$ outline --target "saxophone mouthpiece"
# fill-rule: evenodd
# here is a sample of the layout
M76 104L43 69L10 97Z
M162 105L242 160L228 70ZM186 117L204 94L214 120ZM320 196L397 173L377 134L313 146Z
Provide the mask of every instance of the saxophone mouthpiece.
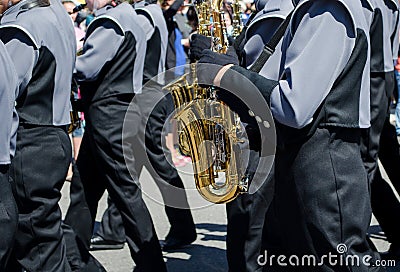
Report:
M74 13L78 12L85 8L87 4L85 2L84 4L80 4L75 7L74 6L73 13Z

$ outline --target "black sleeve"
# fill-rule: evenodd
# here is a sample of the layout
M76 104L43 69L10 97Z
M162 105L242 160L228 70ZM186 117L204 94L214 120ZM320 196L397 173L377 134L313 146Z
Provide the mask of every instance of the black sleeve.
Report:
M182 5L183 5L184 1L185 0L175 0L175 1L168 9L163 12L164 16L165 19L167 20L173 17L177 12Z
M275 138L275 129L270 129L274 122L273 117L269 109L271 93L278 84L278 81L268 79L256 73L239 66L233 66L222 76L220 87L222 88L218 93L218 98L224 102L234 111L240 116L241 121L247 124L246 131L250 141L250 149L255 150L261 150L261 156L267 156L274 153L274 143L270 141Z
M217 94L219 99L226 103L230 108L238 114L243 122L255 125L257 122L255 118L257 115L260 120L270 122L272 117L269 110L270 102L270 97L273 89L278 85L278 81L271 80L257 74L239 66L234 66L227 70L221 80L220 89Z
M268 79L256 73L239 66L234 65L228 70L224 75L221 80L221 88L226 89L230 91L236 95L239 94L245 98L251 99L248 101L252 101L254 96L254 92L259 92L267 103L270 106L270 97L273 90L278 84L278 81Z

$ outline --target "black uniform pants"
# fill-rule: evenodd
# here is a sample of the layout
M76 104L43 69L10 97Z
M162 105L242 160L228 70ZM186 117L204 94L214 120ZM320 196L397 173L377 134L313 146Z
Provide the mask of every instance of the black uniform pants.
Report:
M370 106L370 119L371 127L362 131L361 150L362 157L368 176L369 182L372 182L377 171L379 171L378 166L378 157L380 137L388 112L390 94L386 93L386 88L385 73L371 73Z
M19 214L18 228L14 250L14 255L19 263L25 270L34 272L41 271L64 272L71 270L66 258L66 248L61 227L61 212L58 205L61 195L60 191L65 181L71 157L71 144L67 133L64 129L56 127L44 127L20 125L17 136L17 150L11 166L10 175L16 186L16 198ZM10 268L6 271L19 271L15 268Z
M340 255L340 252L345 252L344 256L350 255L360 259L367 255L371 256L370 263L374 262L375 258L379 258L371 249L366 239L366 233L370 224L371 212L368 181L360 153L360 131L356 129L334 128L317 128L316 132L309 138L287 147L283 150L277 149L275 165L275 193L273 203L275 212L270 214L276 216L275 221L270 222L266 226L278 230L282 240L281 248L268 248L268 256L282 254L286 256L286 267L281 265L274 259L265 263L264 271L382 271L379 267L366 267L362 262L360 266L347 266L329 262L328 257L322 257L331 254ZM290 266L288 259L293 255L297 256L301 262L303 256L311 255L317 258L317 262L324 262L321 266L304 265ZM259 261L265 261L264 257Z
M400 193L400 172L398 168L400 164L400 147L397 138L395 127L391 125L389 120L389 116L387 116L384 124L380 139L380 147L378 156L389 178L397 192Z
M273 177L273 169L268 175L265 182L261 186L254 194L242 194L232 201L226 204L227 220L227 236L226 240L227 246L227 259L230 272L253 272L262 267L257 263L257 259L261 252L262 239L265 216L273 197L274 188ZM258 151L250 150L250 160L258 161ZM264 169L258 169L259 172ZM257 167L256 163L253 167Z
M378 156L391 181L399 193L400 191L400 173L398 169L400 162L399 146L396 135L395 128L390 124L388 108L394 87L394 72L388 73L371 73L371 80L370 105L371 109L371 127L363 132L361 146L361 151L364 164L368 174L368 179L371 184L371 203L373 212L390 242L395 242L400 243L400 222L393 217L400 213L400 204L391 188L383 179L380 172L378 162Z
M187 239L195 238L196 234L194 222L190 211L185 192L181 191L170 192L168 184L183 189L184 185L177 171L172 164L172 160L170 151L162 146L162 139L165 135L162 134L162 130L168 116L171 112L170 107L171 97L163 97L151 112L147 112L153 107L148 108L143 106L149 104L146 100L148 99L150 90L146 90L143 94L137 96L139 108L142 104L141 111L144 114L150 114L148 119L147 124L142 124L142 128L146 127L145 137L144 141L141 133L131 141L135 155L135 165L138 177L139 177L144 166L147 169L159 188L165 203L165 211L171 227L168 237ZM108 198L108 208L103 215L102 222L97 233L101 237L106 240L121 242L125 242L125 235L121 217L114 203ZM175 201L176 205L184 209L173 207Z
M400 213L400 203L389 184L383 179L378 168L371 184L371 192L372 210L387 238L390 243L400 244L400 221L396 218ZM399 146L394 126L390 124L389 117L386 117L380 140L379 159L389 178L398 193L400 192L400 174L399 169L400 161Z
M76 164L73 162L72 166L73 174L70 187L70 206L65 219L62 225L67 248L67 258L73 272L103 272L107 270L92 256L88 250L88 245L84 235L87 231L87 229L92 223L90 212L85 199L83 186L80 177Z
M7 261L12 249L17 229L18 213L12 190L11 184L9 178L9 165L0 165L0 228L2 233L0 241L0 271L6 271L5 269Z
M142 198L139 184L134 171L134 156L123 156L122 135L123 122L129 105L132 99L132 95L121 95L104 99L91 104L85 114L86 126L77 163L83 188L83 194L77 195L74 204L72 202L66 218L66 223L73 227L73 222L77 222L87 215L83 212L89 210L91 220L90 224L76 228L73 231L82 239L87 248L89 245L98 206L98 202L106 189L121 214L126 235L126 239L138 271L162 271L166 270L157 236L154 229L151 217ZM140 120L139 111L134 106L129 116L130 132L126 137L134 137L137 133L137 126L133 125Z

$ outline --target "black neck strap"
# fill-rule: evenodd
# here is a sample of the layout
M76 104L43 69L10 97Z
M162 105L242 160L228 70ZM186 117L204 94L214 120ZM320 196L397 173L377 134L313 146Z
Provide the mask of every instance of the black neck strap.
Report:
M242 43L246 35L246 32L251 22L254 18L257 13L258 12L253 12L250 16L245 25L240 33L236 38L233 45L237 53L240 49L240 46Z
M274 52L277 45L284 35L291 19L293 12L293 10L280 25L266 45L265 45L261 54L256 60L250 69L251 71L259 73L266 62L269 58Z
M48 0L28 0L25 4L20 7L20 10L29 10L38 7L43 7L50 6L50 1Z

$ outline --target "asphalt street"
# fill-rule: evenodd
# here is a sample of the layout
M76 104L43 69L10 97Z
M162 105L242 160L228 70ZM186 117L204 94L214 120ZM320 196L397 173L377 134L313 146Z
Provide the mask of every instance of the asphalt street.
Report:
M190 189L188 192L188 196L191 207L196 207L192 211L198 234L197 239L192 245L174 252L164 252L164 258L167 264L168 271L173 272L217 272L228 271L226 259L225 247L226 229L226 218L225 205L210 205L201 199L194 188L194 180L190 173L191 165L189 164L184 167L178 169L186 187ZM159 239L163 239L169 231L169 224L165 214L163 205L158 202L161 196L158 189L150 176L145 169L140 176L140 180L144 194L144 199L151 213ZM92 252L95 256L105 267L110 272L125 272L132 271L134 264L130 256L127 244L123 249L119 250L96 251ZM371 223L370 234L379 251L383 252L388 249L388 243L377 222L373 219ZM62 191L61 208L65 214L69 201L69 184L67 181ZM105 193L98 208L97 221L100 221L103 213L107 205ZM394 268L388 269L389 272L400 271L400 263ZM206 207L201 207L205 205L209 205Z

